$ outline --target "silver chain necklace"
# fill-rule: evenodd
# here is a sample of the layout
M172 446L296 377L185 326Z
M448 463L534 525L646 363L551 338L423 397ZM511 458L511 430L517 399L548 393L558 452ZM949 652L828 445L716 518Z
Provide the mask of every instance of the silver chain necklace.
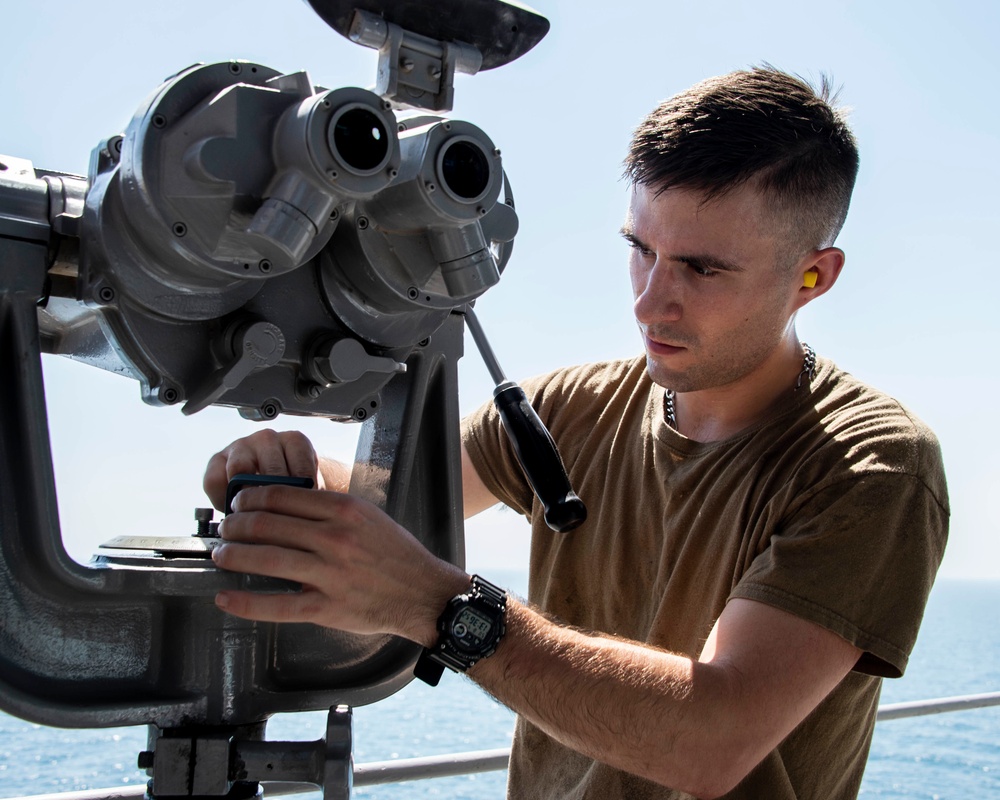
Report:
M810 381L815 377L816 369L816 353L808 343L802 343L805 352L802 369L797 377L795 388L796 392L801 387L804 379ZM667 422L672 428L677 429L675 406L675 392L671 389L665 389L665 417Z

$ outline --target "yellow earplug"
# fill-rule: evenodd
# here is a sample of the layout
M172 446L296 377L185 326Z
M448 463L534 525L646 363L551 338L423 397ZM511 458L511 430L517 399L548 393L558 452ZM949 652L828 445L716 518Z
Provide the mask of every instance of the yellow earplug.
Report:
M813 270L809 270L804 273L803 282L803 287L813 289L816 285L818 277L817 271Z

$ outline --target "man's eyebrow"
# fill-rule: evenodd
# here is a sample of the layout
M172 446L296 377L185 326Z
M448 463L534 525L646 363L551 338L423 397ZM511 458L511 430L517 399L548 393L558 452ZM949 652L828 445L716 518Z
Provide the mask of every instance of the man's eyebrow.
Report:
M619 232L622 237L631 245L642 248L647 247L635 234L632 228L627 225L623 225Z

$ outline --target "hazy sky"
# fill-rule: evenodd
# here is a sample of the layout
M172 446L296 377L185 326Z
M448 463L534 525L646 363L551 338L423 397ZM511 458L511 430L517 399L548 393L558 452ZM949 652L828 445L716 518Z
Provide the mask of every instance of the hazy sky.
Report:
M993 451L1000 441L994 422L1000 386L994 349L1000 330L994 306L1000 288L994 239L1000 222L996 45L1000 16L997 3L863 2L672 2L537 0L533 5L550 19L553 29L536 49L512 65L457 81L455 117L475 122L501 147L517 201L521 227L504 279L478 302L479 315L508 374L522 378L560 365L639 352L625 267L626 248L618 235L627 198L619 167L631 129L659 100L709 76L765 61L813 80L828 72L839 86L861 146L862 168L849 219L838 243L849 257L836 289L800 313L799 334L821 354L897 397L937 430L944 450L953 510L952 535L942 574L1000 578L1000 469ZM91 149L104 137L123 130L137 106L164 78L193 63L245 58L288 73L307 68L314 82L330 87L374 84L377 55L334 34L301 0L141 0L113 4L83 0L40 0L5 4L0 97L0 153L31 159L37 167L84 173ZM136 383L61 359L45 359L63 533L70 553L84 561L99 543L119 534L190 534L204 463L217 448L256 428L229 409L209 409L188 420L174 409L145 408ZM525 526L509 511L469 526L470 567L515 566L525 557ZM470 341L461 367L463 411L490 397L488 377ZM358 428L314 420L308 424L322 451L349 457Z

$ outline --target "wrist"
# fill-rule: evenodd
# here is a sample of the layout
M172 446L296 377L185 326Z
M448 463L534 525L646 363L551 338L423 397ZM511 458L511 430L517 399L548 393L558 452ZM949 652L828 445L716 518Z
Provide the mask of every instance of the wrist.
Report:
M462 591L448 600L436 622L436 640L426 646L415 670L415 675L431 685L436 685L445 667L458 672L465 672L481 660L492 655L504 636L507 598L506 591L475 574Z
M454 565L446 564L448 568L435 575L432 586L423 593L421 603L413 605L411 618L416 624L416 629L407 637L426 648L434 648L440 637L438 621L451 600L455 597L469 591L472 586L472 576Z

